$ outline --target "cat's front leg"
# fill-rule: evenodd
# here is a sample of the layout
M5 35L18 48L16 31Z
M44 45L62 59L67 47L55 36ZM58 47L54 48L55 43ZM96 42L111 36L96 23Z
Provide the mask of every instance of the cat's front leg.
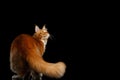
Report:
M25 73L24 78L23 80L31 80L32 76L31 75L31 71L29 71Z
M40 80L42 80L43 74L41 73L38 75L40 76Z
M32 72L32 80L42 80L42 78L43 74L41 72L40 74L35 72Z

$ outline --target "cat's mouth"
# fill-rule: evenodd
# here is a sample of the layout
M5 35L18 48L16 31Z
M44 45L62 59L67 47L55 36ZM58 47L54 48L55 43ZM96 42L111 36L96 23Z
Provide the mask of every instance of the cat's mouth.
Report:
M51 36L49 34L45 36L43 36L43 39L47 39L46 40Z
M50 34L48 34L47 37L48 39L50 36Z

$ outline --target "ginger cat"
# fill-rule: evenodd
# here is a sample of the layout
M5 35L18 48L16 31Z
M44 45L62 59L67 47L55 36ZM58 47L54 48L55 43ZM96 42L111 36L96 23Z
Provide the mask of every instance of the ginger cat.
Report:
M66 67L65 63L61 62L53 63L46 62L43 58L44 57L42 57L45 51L46 46L48 38L50 37L50 35L47 30L45 26L44 25L42 29L40 29L36 24L35 29L35 33L31 36L27 34L22 34L16 37L13 41L11 45L10 52L10 67L13 72L17 74L17 75L12 76L12 80L16 80L17 78L23 80L28 80L26 79L30 80L32 77L32 80L42 80L39 78L43 75L42 74L52 78L60 78L64 75Z

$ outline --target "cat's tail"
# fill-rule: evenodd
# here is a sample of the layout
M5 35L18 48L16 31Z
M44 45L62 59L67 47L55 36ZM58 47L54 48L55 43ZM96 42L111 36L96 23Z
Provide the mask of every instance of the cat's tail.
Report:
M27 60L30 67L34 70L39 73L43 73L43 75L44 75L55 78L60 78L64 75L66 67L66 65L62 62L52 63L46 62L43 58L36 54L33 54L35 55L29 56L28 55Z

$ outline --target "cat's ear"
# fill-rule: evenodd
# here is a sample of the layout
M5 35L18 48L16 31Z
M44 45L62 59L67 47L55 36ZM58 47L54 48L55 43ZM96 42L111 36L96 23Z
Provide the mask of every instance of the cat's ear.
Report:
M35 32L38 32L40 29L36 24L35 27Z
M43 26L42 30L47 31L46 25L43 25Z

